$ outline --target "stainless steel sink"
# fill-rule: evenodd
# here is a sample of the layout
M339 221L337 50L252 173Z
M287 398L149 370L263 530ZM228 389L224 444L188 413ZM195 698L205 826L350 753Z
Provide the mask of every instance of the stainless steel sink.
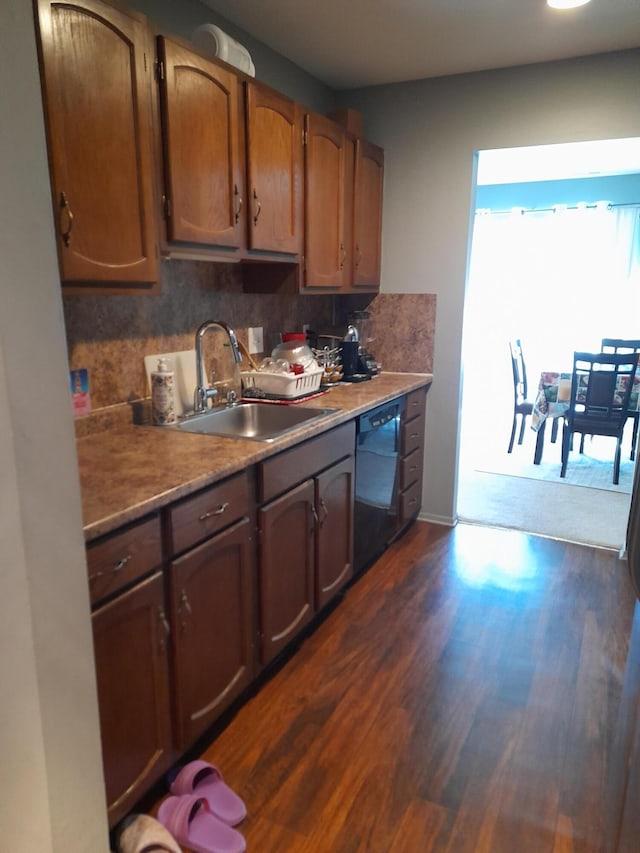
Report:
M339 411L335 408L307 408L299 406L262 404L258 403L242 403L233 407L214 409L204 413L190 416L179 422L174 428L188 432L270 442L287 433Z

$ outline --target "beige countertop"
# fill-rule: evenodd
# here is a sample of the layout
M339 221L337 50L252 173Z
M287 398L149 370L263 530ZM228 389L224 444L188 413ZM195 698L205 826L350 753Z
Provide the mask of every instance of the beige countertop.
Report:
M431 383L433 374L383 373L369 381L355 384L343 383L304 405L310 407L340 409L321 421L299 429L272 442L264 442L185 433L169 428L131 425L78 439L77 445L80 474L85 540L89 541L114 530L197 490L240 471L257 462L351 419L377 405Z

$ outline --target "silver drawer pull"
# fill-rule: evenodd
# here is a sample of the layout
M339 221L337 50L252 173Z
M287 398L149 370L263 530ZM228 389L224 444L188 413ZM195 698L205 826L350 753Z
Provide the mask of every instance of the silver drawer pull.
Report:
M199 517L199 521L204 521L212 517L219 516L223 514L229 506L229 502L225 502L216 509L205 513Z
M115 574L122 570L124 567L133 556L129 554L119 560L110 571L99 571L89 576L89 581L92 582L97 579L101 577L106 575Z

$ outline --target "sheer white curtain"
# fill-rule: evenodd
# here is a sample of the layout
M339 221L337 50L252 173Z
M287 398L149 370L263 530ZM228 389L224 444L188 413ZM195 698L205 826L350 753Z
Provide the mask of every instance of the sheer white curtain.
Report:
M545 212L476 213L465 312L464 340L465 390L471 385L478 391L493 366L501 376L505 365L510 384L510 366L507 341L518 336L522 341L529 376L530 396L535 390L540 371L570 369L574 349L599 351L601 337L640 338L640 207L611 207L604 201L593 207L582 206Z

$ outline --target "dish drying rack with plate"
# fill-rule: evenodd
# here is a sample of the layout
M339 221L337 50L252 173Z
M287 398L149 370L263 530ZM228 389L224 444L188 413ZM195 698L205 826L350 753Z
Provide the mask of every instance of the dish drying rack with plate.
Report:
M262 392L267 399L293 399L310 395L319 389L324 370L322 366L314 366L299 374L267 371L263 370L255 371L241 371L243 388L250 392L247 396L263 396L256 392Z

